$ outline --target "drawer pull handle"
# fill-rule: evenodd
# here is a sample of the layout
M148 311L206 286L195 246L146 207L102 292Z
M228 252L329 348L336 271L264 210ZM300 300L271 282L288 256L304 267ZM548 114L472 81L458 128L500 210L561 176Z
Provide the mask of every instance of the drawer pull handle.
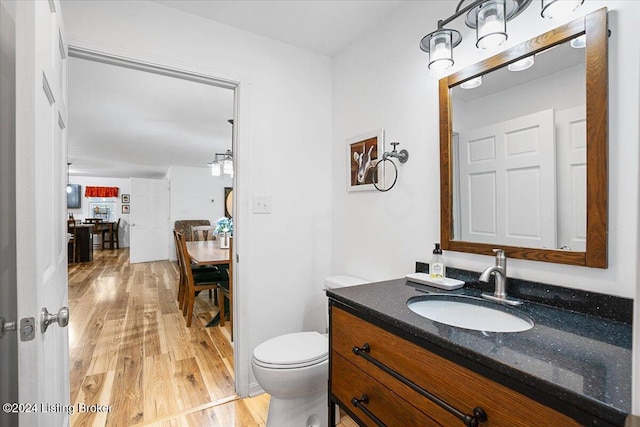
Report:
M369 404L369 399L367 395L363 394L360 398L354 397L351 400L352 405L358 408L373 421L375 422L378 427L386 427L386 425L379 419L363 404Z
M481 422L487 421L488 418L486 412L480 407L473 408L473 415L466 414L451 405L403 376L371 356L369 354L371 350L369 344L365 343L361 347L355 346L352 348L353 353L363 358L374 365L423 396L430 400L456 417L460 419L466 427L478 427Z

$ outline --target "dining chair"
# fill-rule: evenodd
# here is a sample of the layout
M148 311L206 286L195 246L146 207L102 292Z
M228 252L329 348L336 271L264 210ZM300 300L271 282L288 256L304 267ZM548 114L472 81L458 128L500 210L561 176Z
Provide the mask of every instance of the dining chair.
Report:
M115 224L112 223L110 227L103 223L101 232L102 236L102 249L105 249L105 244L108 238L109 245L109 249L113 249L115 243L116 249L119 249L119 226L121 219L120 217Z
M228 240L230 241L229 250L229 262L227 267L228 281L220 284L218 290L222 295L220 306L220 325L222 328L225 324L226 311L228 310L229 316L229 320L231 331L231 339L233 342L233 239L232 237Z
M196 293L203 290L213 290L217 291L220 287L228 282L228 276L225 270L218 268L205 273L195 272L191 267L192 262L186 246L186 241L185 237L182 233L176 232L177 239L179 248L178 253L181 259L181 265L185 279L184 294L182 298L183 303L182 305L183 315L186 315L187 328L191 326Z
M176 251L176 255L178 264L179 277L177 299L180 309L183 309L186 284L186 279L182 265L182 258L180 254L181 246L178 238L178 234L183 234L174 229L173 232ZM190 266L194 275L194 280L197 282L206 277L208 273L219 273L219 268L215 266L202 266L192 263ZM210 288L209 293L209 298L213 297L215 306L218 304L218 298L217 291L215 294Z
M77 257L76 241L77 242L76 222L73 218L67 221L67 228L69 239L68 244L71 248L71 263L76 263Z
M199 226L191 226L191 241L200 241L215 240L216 238L214 232L217 226L205 225Z
M102 225L102 218L87 218L83 221L87 224L93 224L93 228L92 232L94 236L97 235L101 237ZM95 249L96 248L102 247L104 249L103 241L101 242L96 242L94 241L93 245Z

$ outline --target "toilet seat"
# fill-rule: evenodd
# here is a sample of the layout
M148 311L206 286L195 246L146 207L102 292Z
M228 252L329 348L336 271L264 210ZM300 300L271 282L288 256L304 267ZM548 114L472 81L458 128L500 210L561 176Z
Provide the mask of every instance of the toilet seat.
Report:
M311 332L301 332L282 335L268 340L259 345L254 349L253 356L253 361L256 365L267 368L276 369L290 369L301 368L315 365L328 360L328 342L327 338L318 332L313 331Z

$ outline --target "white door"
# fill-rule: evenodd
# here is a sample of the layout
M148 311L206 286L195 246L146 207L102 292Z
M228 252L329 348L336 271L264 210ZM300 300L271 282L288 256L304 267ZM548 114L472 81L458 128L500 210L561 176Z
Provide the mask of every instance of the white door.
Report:
M515 246L546 248L556 248L556 212L554 110L546 110L537 113L459 133L459 149L461 209L461 236L464 241L488 243L500 243Z
M130 263L136 263L169 259L169 186L168 181L136 178L130 178L130 219L131 223L130 230Z
M556 111L556 121L558 185L558 246L573 251L586 251L586 130L586 111L585 106L581 106L562 110Z
M58 0L44 1L17 1L16 6L16 198L17 312L22 332L26 336L33 330L33 337L18 338L19 403L39 405L21 407L24 411L37 409L37 412L19 414L20 426L65 426L69 420L69 388L68 329L54 323L44 331L40 320L43 307L56 314L67 305L67 242L66 219L66 124L67 120L66 69L66 45L64 40L62 16Z

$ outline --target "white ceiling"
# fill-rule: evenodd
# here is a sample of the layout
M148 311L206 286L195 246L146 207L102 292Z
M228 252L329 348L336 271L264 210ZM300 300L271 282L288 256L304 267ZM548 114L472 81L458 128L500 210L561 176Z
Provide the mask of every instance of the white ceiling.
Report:
M232 127L228 120L233 118L233 90L108 64L71 57L69 61L69 112L68 153L71 175L160 178L164 176L169 165L195 167L206 167L206 163L213 160L214 153L231 149L232 139Z
M154 0L156 3L258 34L328 56L333 56L342 50L407 1L401 0L247 0Z
M170 165L204 168L215 152L224 152L231 147L231 125L226 121L233 117L233 94L232 90L78 58L69 58L69 148L70 174L88 176L162 178ZM224 1L158 0L157 3L268 37L332 57L370 29L386 15L402 4L401 0L382 1L266 0Z

